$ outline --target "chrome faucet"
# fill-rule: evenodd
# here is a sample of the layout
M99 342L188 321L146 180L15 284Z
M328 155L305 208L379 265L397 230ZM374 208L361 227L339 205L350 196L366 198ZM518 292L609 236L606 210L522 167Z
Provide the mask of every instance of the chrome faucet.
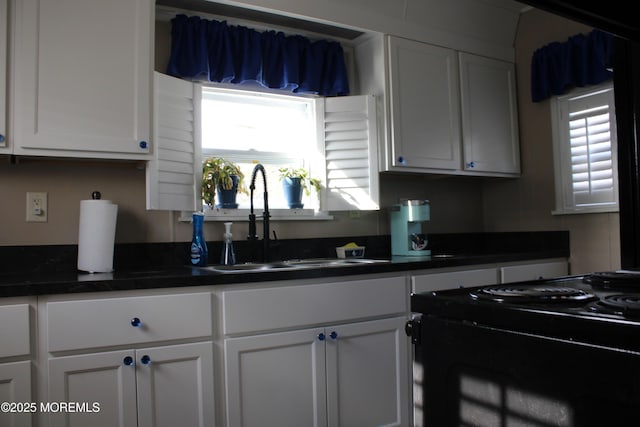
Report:
M258 240L258 237L256 233L256 216L254 212L253 196L255 188L256 173L261 172L263 178L264 188L264 201L263 224L263 251L262 262L269 262L269 251L270 247L269 234L269 221L270 215L268 205L268 198L266 173L263 165L258 163L254 168L252 173L250 187L250 203L249 226L249 231L248 240L253 241Z

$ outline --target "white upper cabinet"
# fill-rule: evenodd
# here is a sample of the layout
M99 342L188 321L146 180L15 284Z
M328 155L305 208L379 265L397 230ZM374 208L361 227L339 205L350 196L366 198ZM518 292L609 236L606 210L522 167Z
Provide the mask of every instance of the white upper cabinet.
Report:
M14 19L15 25L13 73L15 91L14 104L13 150L15 154L60 156L114 159L147 159L151 150L151 104L154 1L150 0L68 0L61 2L38 0L22 0L15 2Z
M455 51L395 37L390 37L388 46L389 60L388 75L390 84L388 94L391 105L390 112L391 148L388 153L387 165L393 168L397 167L411 169L433 168L456 169L460 164L460 117L458 99L457 55Z
M7 63L8 31L7 0L0 0L0 152L4 151L2 147L7 147L7 133L6 122L7 114L6 93Z
M514 64L466 53L459 53L460 71L460 85L462 112L462 127L464 154L464 170L492 173L519 174L520 170L519 144L515 73Z
M387 82L384 91L387 97L387 139L380 170L448 174L496 176L517 176L520 171L514 66L509 63L388 35L385 48L387 53Z

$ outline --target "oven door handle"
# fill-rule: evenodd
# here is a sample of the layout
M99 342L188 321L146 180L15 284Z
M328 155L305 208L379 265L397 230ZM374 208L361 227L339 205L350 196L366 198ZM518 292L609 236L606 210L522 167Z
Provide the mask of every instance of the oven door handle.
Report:
M416 345L420 345L421 341L420 339L421 333L420 328L421 330L421 316L417 316L412 319L406 322L405 327L405 332L411 339L412 344Z

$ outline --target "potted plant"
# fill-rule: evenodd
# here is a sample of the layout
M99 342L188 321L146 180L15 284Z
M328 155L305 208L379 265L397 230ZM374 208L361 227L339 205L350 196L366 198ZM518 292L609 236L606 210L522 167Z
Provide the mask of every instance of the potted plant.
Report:
M310 195L310 187L313 187L317 193L320 189L320 181L317 179L309 177L308 171L303 168L283 167L279 169L282 186L285 196L289 208L301 208L305 205L301 202L303 191L305 195Z
M204 202L210 207L214 207L215 196L218 201L215 205L218 208L237 208L236 197L238 192L245 192L244 185L244 175L237 164L223 158L217 157L210 157L203 162L202 191L201 195Z

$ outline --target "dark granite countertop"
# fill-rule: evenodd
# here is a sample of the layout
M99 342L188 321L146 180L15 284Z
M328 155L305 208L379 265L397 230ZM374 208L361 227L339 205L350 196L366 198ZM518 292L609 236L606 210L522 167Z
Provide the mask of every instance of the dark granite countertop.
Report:
M0 276L0 297L7 297L86 292L96 292L195 286L237 284L278 280L296 280L379 273L400 272L427 269L510 262L563 257L562 253L546 252L531 252L515 253L511 252L479 255L462 255L444 258L393 258L387 263L366 264L324 268L308 268L296 270L271 270L255 272L227 274L189 266L149 270L116 271L112 273L63 272L42 274L13 274Z
M278 280L294 280L407 271L554 258L569 257L568 232L543 232L539 233L492 233L489 242L469 244L469 235L464 236L465 246L462 251L454 251L442 243L434 253L451 255L444 257L390 257L387 251L388 236L363 238L364 237L333 239L329 242L324 241L318 247L334 247L352 240L367 244L367 258L388 260L390 262L319 268L309 268L283 271L278 269L254 272L229 274L183 265L180 261L186 259L184 244L132 245L117 247L114 257L115 272L111 273L85 273L75 270L77 246L0 248L0 259L4 260L0 282L0 297L8 297L87 292L122 291L126 290L237 284ZM335 257L335 253L315 251L312 255L293 248L290 253L303 254L307 257ZM134 255L151 261L144 263L127 263L123 259L129 259ZM529 237L527 243L518 248L507 242L522 242L522 237ZM282 259L300 258L281 251ZM215 253L216 243L212 242L210 252ZM313 239L316 245L322 239ZM489 235L482 233L483 239ZM302 246L308 247L308 242Z

